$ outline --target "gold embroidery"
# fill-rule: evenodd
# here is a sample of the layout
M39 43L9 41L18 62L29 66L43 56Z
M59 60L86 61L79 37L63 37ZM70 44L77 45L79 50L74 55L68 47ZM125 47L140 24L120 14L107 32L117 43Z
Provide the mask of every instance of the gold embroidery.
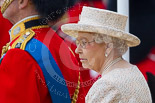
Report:
M12 41L20 35L20 33L24 32L25 30L25 24L24 23L29 21L39 19L38 15L37 17L30 18L23 21L12 28L11 33L11 39ZM20 29L20 32L16 35L14 35L14 32L17 27L21 28Z
M20 46L20 49L25 50L25 47L27 43L35 34L35 32L34 31L30 29L26 29L25 32L23 32L21 36L12 44L12 48L16 48L16 46L19 42Z
M21 45L20 49L25 50L26 45L29 40L35 35L35 32L33 30L29 29L30 30L26 30L26 33L29 33L24 35L28 35L28 36Z
M35 26L30 29L37 29L44 28L48 28L50 26L46 25L41 25L43 26Z

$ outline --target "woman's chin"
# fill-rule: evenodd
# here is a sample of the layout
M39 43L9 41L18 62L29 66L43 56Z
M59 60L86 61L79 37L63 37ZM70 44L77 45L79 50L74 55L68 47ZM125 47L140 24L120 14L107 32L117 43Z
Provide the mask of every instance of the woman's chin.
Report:
M91 69L91 66L84 63L82 63L82 67L85 69Z
M82 67L86 69L87 68L89 67L83 63L82 62Z

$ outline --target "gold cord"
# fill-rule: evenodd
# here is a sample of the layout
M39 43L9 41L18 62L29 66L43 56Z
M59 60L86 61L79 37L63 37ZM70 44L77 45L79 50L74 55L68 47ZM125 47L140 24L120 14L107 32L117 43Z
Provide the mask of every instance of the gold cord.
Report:
M78 98L79 91L80 87L80 75L81 77L80 73L79 71L78 84L76 88L73 96L72 101L71 103L76 103Z
M7 46L3 46L2 51L1 57L9 50L10 42L5 45Z

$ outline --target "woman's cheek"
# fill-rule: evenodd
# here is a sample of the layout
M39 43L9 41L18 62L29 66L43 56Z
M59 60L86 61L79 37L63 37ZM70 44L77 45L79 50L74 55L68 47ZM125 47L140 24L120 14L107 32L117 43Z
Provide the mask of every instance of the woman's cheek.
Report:
M88 63L90 67L90 68L94 68L93 67L95 64L95 58L91 57L93 58L88 59Z

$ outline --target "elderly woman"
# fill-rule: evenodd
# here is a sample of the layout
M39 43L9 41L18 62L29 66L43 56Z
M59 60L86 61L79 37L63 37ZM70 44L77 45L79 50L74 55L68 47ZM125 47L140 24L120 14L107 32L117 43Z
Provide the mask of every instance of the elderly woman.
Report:
M92 69L96 71L102 75L100 79L95 82L89 91L85 99L86 103L152 103L150 92L147 84L143 76L139 70L136 66L131 64L123 59L122 56L127 50L129 46L130 47L136 46L140 44L140 40L135 36L129 33L125 33L125 28L127 17L110 11L98 9L90 7L83 7L83 9L80 17L80 21L76 24L66 24L62 26L62 31L71 36L76 37L76 46L77 44L76 52L79 56L83 67Z

